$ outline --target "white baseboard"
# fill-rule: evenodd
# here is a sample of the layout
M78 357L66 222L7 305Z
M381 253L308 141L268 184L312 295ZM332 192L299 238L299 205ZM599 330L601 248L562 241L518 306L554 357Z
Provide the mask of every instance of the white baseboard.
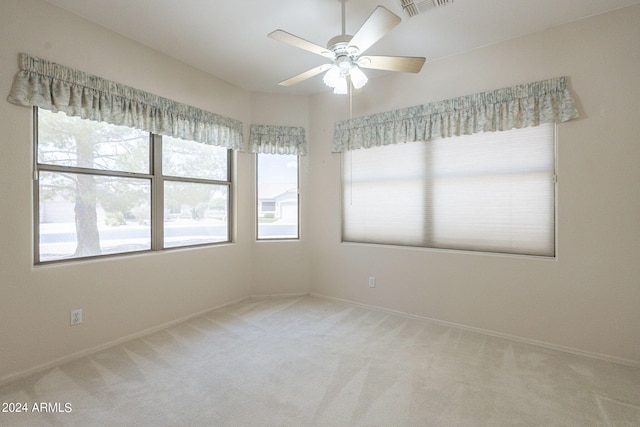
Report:
M302 293L294 293L272 294L254 294L242 299L245 300L252 300L267 299L290 298L295 298L302 297L311 295L307 292Z
M136 333L83 350L79 351L39 365L29 369L22 371L0 378L0 386L16 381L29 376L61 365L99 352L135 339L143 337L178 324L192 319L221 308L232 305L247 299L247 297L243 297L233 301L180 318Z
M264 295L256 294L236 299L230 302L189 315L145 330L83 350L62 357L36 366L32 368L22 371L0 378L0 386L61 365L99 352L124 343L134 339L140 338L200 316L212 311L247 300L271 298L296 297L302 297L310 294L306 292L304 293L276 294L268 294Z
M417 315L356 302L350 300L333 297L311 292L309 295L316 297L340 302L377 311L400 316L439 324L463 330L531 345L562 352L598 360L620 364L637 368L640 367L640 361L633 360L600 353L590 352L574 348L537 340L521 337L504 333L464 325L455 323Z
M0 379L0 386L16 381L29 376L99 352L135 339L140 338L219 309L244 301L252 300L293 297L303 297L308 295L323 299L336 301L368 309L418 320L431 322L459 329L527 344L590 358L635 367L640 367L640 361L636 361L604 354L589 352L573 348L502 333L412 314L399 311L315 293L291 293L289 294L256 294L234 300L230 302L183 317L151 328L77 352L62 357L4 377Z

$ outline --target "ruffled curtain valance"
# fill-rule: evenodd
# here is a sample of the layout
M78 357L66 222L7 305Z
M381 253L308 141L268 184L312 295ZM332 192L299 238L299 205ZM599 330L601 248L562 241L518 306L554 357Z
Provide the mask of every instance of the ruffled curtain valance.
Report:
M250 132L249 145L250 152L256 153L275 154L302 155L307 155L307 145L304 127L292 127L265 125L250 125Z
M35 106L56 112L61 111L69 115L92 120L131 127L158 134L234 149L240 149L243 140L242 129L242 122L186 105L45 60L33 57L23 53L19 55L20 70L15 79L7 101L24 106Z
M332 151L337 152L414 141L424 141L439 137L447 137L481 132L498 131L535 126L544 123L567 121L579 117L575 103L567 87L566 76L552 79L421 105L338 122L335 125Z

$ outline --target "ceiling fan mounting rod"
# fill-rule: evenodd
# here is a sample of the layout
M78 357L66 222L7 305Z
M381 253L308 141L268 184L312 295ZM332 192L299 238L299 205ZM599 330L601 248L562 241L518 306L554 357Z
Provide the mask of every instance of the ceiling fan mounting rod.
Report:
M342 35L346 35L346 0L341 0L342 16Z
M346 0L339 0L341 4L342 10L342 34L331 38L327 44L327 48L334 53L336 57L349 56L353 59L357 55L357 51L353 49L348 50L347 47L353 36L346 34Z

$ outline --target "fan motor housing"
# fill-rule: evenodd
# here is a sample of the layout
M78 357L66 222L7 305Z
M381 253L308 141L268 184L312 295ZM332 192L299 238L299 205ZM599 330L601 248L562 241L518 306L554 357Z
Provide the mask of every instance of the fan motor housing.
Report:
M327 47L330 51L334 53L336 57L347 56L354 60L358 56L360 52L356 46L348 46L353 36L349 35L340 35L336 36L329 40Z
M333 37L327 44L327 48L333 50L334 47L340 44L345 44L343 45L347 46L353 37L354 36L352 36L348 34L341 34L343 35Z

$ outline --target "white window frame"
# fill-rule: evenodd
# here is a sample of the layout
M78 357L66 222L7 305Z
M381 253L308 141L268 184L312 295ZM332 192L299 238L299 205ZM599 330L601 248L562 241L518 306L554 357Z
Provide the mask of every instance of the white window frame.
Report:
M38 162L38 107L33 107L33 160L34 178L33 183L34 217L34 264L44 264L64 262L72 262L90 259L123 256L144 252L152 252L224 244L233 242L233 190L232 165L233 157L231 149L227 149L227 163L226 180L201 179L162 175L162 136L157 134L149 133L149 173L122 172L97 169L90 169L73 166L61 166ZM86 174L94 176L145 179L150 181L151 215L151 249L74 257L60 258L41 261L40 250L40 220L39 183L38 179L40 172ZM165 247L164 242L164 201L163 194L164 185L167 181L191 183L198 183L219 185L227 187L227 240L221 241Z

